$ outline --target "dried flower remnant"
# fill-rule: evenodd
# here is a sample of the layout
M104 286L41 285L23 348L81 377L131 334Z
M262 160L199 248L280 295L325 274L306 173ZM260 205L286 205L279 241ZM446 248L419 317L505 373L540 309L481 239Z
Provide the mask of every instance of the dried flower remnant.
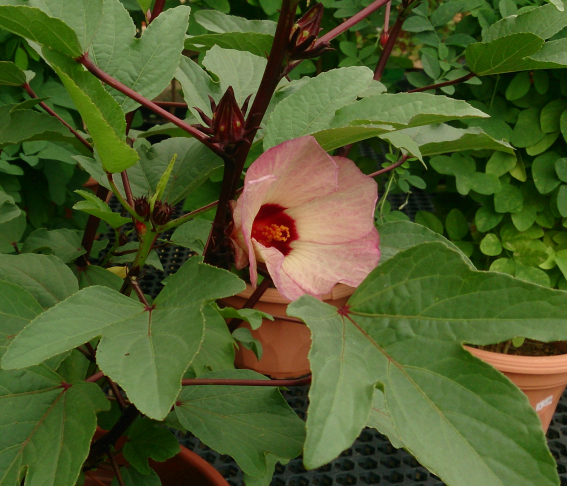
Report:
M235 248L235 265L240 269L250 263L250 279L253 286L257 284L257 262L265 263L274 283L282 295L293 300L304 294L319 296L326 294L339 282L356 287L377 264L380 256L378 233L374 226L373 216L377 197L377 187L375 181L361 173L353 162L343 157L330 157L312 136L308 136L283 143L267 151L251 165L246 176L242 195L233 205L234 228L230 237Z

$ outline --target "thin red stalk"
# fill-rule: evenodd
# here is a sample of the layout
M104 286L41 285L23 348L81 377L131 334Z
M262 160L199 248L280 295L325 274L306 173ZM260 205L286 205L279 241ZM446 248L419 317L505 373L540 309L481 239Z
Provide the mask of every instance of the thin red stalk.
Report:
M375 177L391 171L405 163L409 157L409 155L404 155L400 160L393 164L385 168L373 173L369 174L368 173L368 177Z
M115 476L119 485L120 486L125 486L125 483L120 471L120 469L113 454L109 451L107 451L107 456L115 474Z
M367 7L329 32L318 39L315 45L318 45L326 41L330 41L349 29L355 25L369 16L383 6L392 0L377 0L371 4Z
M97 233L100 222L100 218L90 215L84 232L81 244L85 250L87 252L76 259L75 264L80 268L84 268L88 265L88 261L92 249L93 243ZM103 201L105 201L109 192L103 185L99 185L96 192L96 196Z
M151 16L148 20L148 24L155 20L163 11L165 4L166 0L156 0L155 3L154 7L152 11Z
M97 484L97 485L102 486L107 486L94 476L95 475L87 471L86 476Z
M140 286L138 281L136 277L131 277L130 279L130 283L132 287L136 293L141 303L143 303L146 307L146 309L151 309L152 307L147 300Z
M310 375L301 379L279 380L251 380L229 379L182 379L182 386L208 385L242 386L275 386L279 387L284 386L300 386L310 384L312 380L312 376Z
M391 54L393 48L402 29L403 24L405 19L405 15L402 10L398 15L396 21L389 34L386 44L383 49L376 67L373 79L379 81L382 76L388 60Z
M89 352L90 352L94 359L96 356L96 351L93 346L89 343L87 343L89 342L85 343L85 346Z
M166 108L188 108L187 104L183 102L163 101L154 101L155 104L161 107Z
M85 380L87 382L95 382L101 379L105 376L103 372L101 371L98 372L92 375Z
M106 380L108 384L111 389L114 396L115 397L121 411L123 412L126 407L125 401L124 400L116 383L107 376L106 375Z
M391 4L391 0L386 4L385 16L384 27L384 32L388 34L390 20Z
M127 170L125 170L121 172L121 176L125 193L126 197L126 200L131 207L134 208L134 200L128 175L126 171Z
M250 309L254 308L254 307L272 283L272 279L265 277L264 279L257 287L251 295L247 300L242 307L242 309L248 308ZM243 320L238 318L234 318L229 321L228 326L230 331L233 332Z
M74 348L86 357L89 361L94 362L95 362L95 360L93 356L86 350L79 346L80 347Z
M214 144L210 142L207 136L198 130L159 106L123 84L96 66L88 56L88 54L84 54L75 60L82 64L86 69L103 82L129 97L135 101L158 114L168 121L174 124L188 133L205 145L222 158L226 158L224 151Z
M455 85L469 80L476 76L475 74L471 72L466 75L451 81L448 81L428 86L414 89L407 91L409 93L413 93L427 91L436 89L441 88L446 86Z
M272 314L272 317L276 320L281 320L305 325L304 324L304 322L300 319L293 317L286 316L282 315L278 315Z
M85 140L79 133L48 106L44 102L40 102L39 105L50 115L58 119L90 152L93 152L94 150L90 143ZM38 97L29 84L25 83L23 87L32 98L37 99Z

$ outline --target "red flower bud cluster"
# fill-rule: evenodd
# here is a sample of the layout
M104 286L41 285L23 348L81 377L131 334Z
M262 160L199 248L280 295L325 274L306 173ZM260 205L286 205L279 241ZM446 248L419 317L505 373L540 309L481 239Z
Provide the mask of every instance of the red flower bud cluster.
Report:
M320 26L324 9L323 3L317 3L306 12L293 27L290 37L288 48L288 58L293 61L317 57L331 48L329 42L323 42L316 45L317 36L321 30Z
M146 219L149 215L150 211L150 205L147 197L145 196L140 196L142 197L134 198L134 208L137 214L142 217Z
M210 141L214 143L218 143L220 147L224 149L229 146L233 146L242 140L251 131L245 129L245 116L251 95L245 100L242 109L238 106L234 93L233 88L229 87L217 105L211 96L209 96L211 108L213 114L212 118L208 117L203 111L196 107L195 108L199 113L203 121L208 126L198 125L194 126L204 133L210 136Z
M166 202L156 201L152 215L152 222L156 225L160 226L166 224L171 218L174 212L174 207L167 203Z

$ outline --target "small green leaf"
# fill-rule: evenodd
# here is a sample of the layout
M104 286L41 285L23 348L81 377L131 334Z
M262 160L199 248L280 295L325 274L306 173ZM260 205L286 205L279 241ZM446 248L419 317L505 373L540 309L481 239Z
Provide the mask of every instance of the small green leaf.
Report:
M154 0L137 0L138 3L143 12L145 13L151 8L152 2Z
M497 193L494 198L494 207L497 213L516 213L522 211L523 207L523 196L521 190L517 187L510 184L504 184L500 192Z
M520 112L517 122L513 130L510 142L516 147L523 148L533 146L543 139L545 135L540 126L540 110L537 108L530 108Z
M197 22L208 30L216 33L235 32L253 32L274 35L276 30L276 23L268 20L250 20L240 17L227 15L215 10L200 10L196 12L194 17Z
M562 184L559 189L559 191L557 195L557 207L561 216L566 217L567 217L567 186L566 184Z
M495 175L496 177L500 177L508 172L515 166L517 162L517 157L513 154L509 154L502 152L494 152L488 161L486 167L486 173Z
M557 175L562 182L567 182L567 158L559 158L555 163L555 168Z
M420 210L416 213L415 218L416 223L426 227L438 234L443 235L443 225L441 221L433 214L429 212Z
M240 51L246 51L258 56L262 56L270 52L272 45L274 39L272 35L252 32L232 32L228 33L204 34L185 38L185 49L194 50L200 52L205 52L215 45L225 49L232 49Z
M188 248L197 253L202 254L212 228L212 222L206 220L196 219L183 224L177 228L170 238L171 243Z
M174 435L168 429L149 419L145 418L139 418L129 428L127 434L128 439L122 450L125 460L140 473L146 475L152 472L148 462L148 457L158 462L163 462L179 453L179 445Z
M467 219L459 209L453 208L447 215L445 223L445 227L449 236L453 240L460 240L468 234L469 230L469 225Z
M233 338L237 340L245 348L252 351L256 357L257 361L261 359L263 354L263 350L262 343L258 340L254 338L250 330L244 327L240 327L232 333Z
M535 158L532 165L532 173L534 182L536 187L541 194L547 194L554 190L561 182L557 175L555 167L556 162L561 158L554 152L548 152Z
M68 229L64 229L48 230L43 227L32 232L25 240L22 247L22 253L38 253L53 254L67 264L86 252L81 245L81 238L79 233Z
M480 244L480 249L484 255L495 256L499 255L502 251L502 246L498 237L492 233L488 233L483 239Z
M26 227L26 217L25 213L21 213L19 216L6 222L0 224L0 253L11 253L15 252L15 244L18 244L25 231Z
M0 85L20 86L26 83L26 76L23 70L22 70L12 62L0 61Z
M263 318L273 321L274 319L271 315L261 311L254 309L235 309L231 307L226 307L222 308L216 307L217 310L222 317L226 319L230 319L234 318L243 320L249 323L252 329L255 330L261 326Z
M122 467L120 470L125 486L162 486L162 483L158 475L155 471L151 470L149 474L142 474L132 467ZM119 486L118 481L115 476L112 481L111 486Z
M508 86L505 93L506 97L509 101L513 101L523 97L527 94L531 86L530 74L527 72L523 72L516 74Z
M113 228L117 228L132 221L132 219L123 217L119 213L114 213L106 203L90 192L82 190L74 191L85 199L85 201L78 201L73 207L73 209L79 210L97 217L109 224Z
M270 452L281 458L294 458L301 452L305 435L304 423L292 410L275 387L217 386L197 386L188 386L183 389L175 406L175 410L181 424L198 437L201 441L221 454L230 454L246 474L256 477L261 477L267 474L266 453ZM246 370L207 373L200 378L265 379L262 375Z

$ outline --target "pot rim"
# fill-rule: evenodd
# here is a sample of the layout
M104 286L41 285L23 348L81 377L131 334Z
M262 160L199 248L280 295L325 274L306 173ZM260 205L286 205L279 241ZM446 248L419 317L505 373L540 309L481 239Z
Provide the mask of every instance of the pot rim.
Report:
M338 283L331 291L331 292L322 296L322 301L340 299L352 295L356 289L345 284ZM276 288L268 288L260 299L260 301L265 302L283 304L290 304L292 301L282 296ZM247 299L252 295L254 288L248 283L246 283L246 289L238 294L236 295Z
M492 365L501 371L511 373L536 374L542 375L547 374L567 373L567 354L552 356L523 356L511 355L482 350L464 345L462 346L473 355Z

